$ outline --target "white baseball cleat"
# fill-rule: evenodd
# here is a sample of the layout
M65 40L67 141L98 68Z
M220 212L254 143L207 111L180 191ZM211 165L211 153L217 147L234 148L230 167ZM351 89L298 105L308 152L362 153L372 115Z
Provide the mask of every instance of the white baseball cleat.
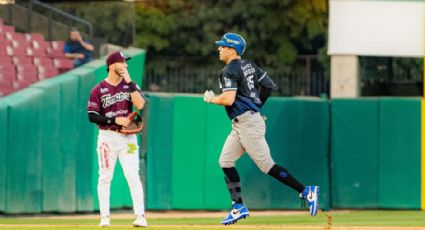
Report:
M137 216L135 221L133 223L133 227L146 227L148 226L147 221L144 216Z
M108 227L112 226L110 224L110 220L109 216L105 217L101 217L101 221L100 222L99 227Z

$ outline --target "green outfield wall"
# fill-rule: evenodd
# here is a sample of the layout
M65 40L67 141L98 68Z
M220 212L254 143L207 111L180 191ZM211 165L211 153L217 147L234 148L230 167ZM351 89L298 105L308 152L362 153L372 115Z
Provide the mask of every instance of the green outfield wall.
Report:
M322 208L351 208L420 209L421 202L421 100L417 98L371 98L349 99L271 98L261 112L266 116L267 138L274 160L289 171L305 185L316 184L321 187L320 204ZM97 191L97 159L96 150L97 128L87 120L86 107L88 96L92 87L106 76L104 60L98 60L54 78L37 83L26 89L0 99L0 212L8 214L55 212L89 212L98 210ZM141 140L141 176L146 190L146 205L148 210L169 210L174 209L197 210L221 210L230 208L230 199L218 161L222 146L231 129L231 123L222 107L205 103L200 95L147 93L146 97L147 103L143 115L145 119L145 130ZM246 204L252 209L301 209L298 194L267 175L263 174L245 154L236 165L241 175L242 193ZM130 208L132 203L127 185L120 166L117 165L111 189L111 208ZM141 84L145 54L144 50L131 50L130 74Z
M331 206L335 208L384 208L407 209L419 209L421 204L421 120L421 103L420 98L373 98L369 99L334 99L331 104L332 114L332 121L331 170Z
M94 125L88 122L86 107L91 88L98 82L107 76L106 68L104 60L97 60L53 78L36 83L27 88L0 99L0 212L11 214L17 213L70 212L93 211L98 209L96 189L97 181L97 158L95 150L97 129ZM126 207L131 206L131 200L122 171L117 167L111 193L115 197L111 201L111 207ZM124 52L133 57L129 62L129 71L134 80L141 84L145 55L145 50L132 49Z
M204 103L200 96L178 95L150 94L147 163L147 209L226 209L232 204L224 182L224 176L218 164L218 159L225 140L231 129L231 123L222 107ZM329 208L329 106L327 100L313 100L273 98L264 109L264 113L267 117L267 136L274 159L281 165L289 170L304 183L309 184L317 183L321 185L323 197L320 204L325 208ZM300 209L298 194L267 175L263 174L248 157L244 156L236 165L240 172L245 202L252 208L261 209Z

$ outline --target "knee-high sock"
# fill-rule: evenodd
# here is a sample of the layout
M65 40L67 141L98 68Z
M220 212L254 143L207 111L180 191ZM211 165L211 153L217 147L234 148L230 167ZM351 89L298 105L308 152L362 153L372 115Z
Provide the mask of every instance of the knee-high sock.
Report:
M233 168L222 168L222 169L225 174L225 179L227 187L231 196L232 201L236 203L242 203L241 189L240 184L240 178L238 173L235 167L231 167Z
M297 191L297 192L302 193L305 187L304 185L303 185L294 178L286 169L279 166L275 164L267 174L275 178L279 181L292 188Z

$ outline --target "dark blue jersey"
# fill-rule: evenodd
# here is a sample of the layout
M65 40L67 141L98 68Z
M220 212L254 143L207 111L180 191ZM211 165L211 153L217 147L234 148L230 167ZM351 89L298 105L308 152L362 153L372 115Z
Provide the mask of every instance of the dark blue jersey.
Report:
M260 88L262 87L270 89L277 87L267 74L267 73L250 61L237 59L232 61L224 67L219 77L219 82L222 92L232 90L236 91L236 97L234 103L230 106L226 106L226 111L230 119L232 119L248 111L253 111L257 112L261 110L263 103L260 99Z

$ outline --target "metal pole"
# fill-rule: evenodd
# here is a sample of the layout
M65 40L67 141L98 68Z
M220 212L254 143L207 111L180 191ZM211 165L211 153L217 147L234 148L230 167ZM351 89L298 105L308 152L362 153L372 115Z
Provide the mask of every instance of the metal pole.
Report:
M32 1L29 1L28 4L28 14L27 21L28 19L27 23L28 29L27 27L28 33L31 33L32 31L32 12L33 8Z
M135 1L132 2L133 11L132 18L133 16L132 29L132 45L135 45L136 35L136 14Z
M51 42L53 40L52 37L52 13L53 12L49 11L48 16L48 38Z
M14 4L8 4L8 22L11 26L12 24L13 17L12 14L12 5Z

